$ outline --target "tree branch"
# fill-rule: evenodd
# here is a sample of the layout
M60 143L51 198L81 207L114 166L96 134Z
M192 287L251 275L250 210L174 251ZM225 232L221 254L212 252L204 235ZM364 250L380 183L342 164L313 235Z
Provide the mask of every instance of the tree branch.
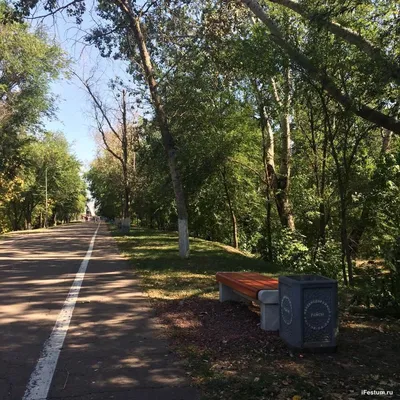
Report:
M121 142L121 138L117 131L114 128L103 107L103 106L97 97L93 92L87 80L82 79L79 75L74 72L72 72L79 80L83 85L86 89L93 101L95 106L100 112L102 116L106 122L109 128L119 141Z
M248 165L241 162L237 160L230 158L229 157L229 161L233 162L234 163L242 166L246 168L256 174L261 181L262 182L266 185L270 185L268 183L262 176L258 171Z
M393 117L391 117L364 104L360 104L352 98L343 94L333 81L331 77L326 74L313 64L311 60L285 40L280 30L273 20L270 18L256 0L241 0L267 27L270 32L270 38L276 44L289 56L291 60L302 68L314 79L320 83L322 87L326 92L346 109L351 111L358 116L376 125L387 129L395 133L400 134L400 121Z
M380 48L377 47L371 42L349 28L343 26L333 21L328 21L324 20L322 24L328 31L350 44L356 46L358 49L372 58L382 63L387 69L393 79L400 85L400 67L397 63L387 59L387 57L381 52ZM296 13L309 20L311 23L316 20L310 11L306 10L304 6L296 1L290 0L267 0L273 3L277 4L290 9Z
M39 19L43 19L50 16L54 15L66 9L75 4L83 2L85 0L73 0L65 5L53 10L46 14L40 16L26 17L26 19L32 20Z

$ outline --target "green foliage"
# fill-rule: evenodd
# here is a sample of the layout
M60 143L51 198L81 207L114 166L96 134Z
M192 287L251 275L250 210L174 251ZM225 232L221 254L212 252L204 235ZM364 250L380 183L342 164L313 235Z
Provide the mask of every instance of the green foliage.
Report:
M305 244L307 238L298 232L294 232L287 229L282 229L273 236L274 254L274 262L282 269L298 274L317 274L336 279L340 278L341 253L340 246L338 242L332 238L328 238L325 243L318 243L312 247Z
M139 2L131 2L135 16L139 17L154 66L157 88L175 144L175 149L189 214L189 227L192 235L234 245L236 230L240 249L263 255L270 254L271 231L273 256L279 265L296 273L316 273L345 280L349 274L349 283L359 285L364 278L376 306L395 304L397 281L396 241L400 234L400 178L399 139L354 115L354 107L362 103L398 119L399 82L388 65L398 65L399 53L397 4L384 0L314 2L306 0L296 3L305 12L302 16L274 2L261 2L262 7L268 7L268 15L282 32L284 42L307 57L339 91L353 100L348 106L339 105L310 70L305 71L304 63L273 40L266 26L253 19L241 2L165 0L152 2L144 14L136 14ZM136 170L131 172L132 213L142 225L166 229L176 228L177 217L169 170L156 118L149 110L149 100L139 54L126 15L119 11L117 1L97 1L97 11L102 20L85 39L96 45L102 55L125 61L134 85L129 91L146 112L136 154ZM101 150L86 177L102 215L113 218L121 215L123 191L121 167ZM34 61L35 51L23 51L25 63L14 56L13 45L24 49L29 31L19 25L21 35L11 47L2 44L10 68L25 69L41 84ZM372 54L327 29L333 20L379 51ZM366 257L386 260L386 274L361 274L353 265ZM43 3L49 11L57 8L57 1L14 0L20 15L27 15L31 8ZM296 225L293 232L285 228L278 199L284 194ZM268 120L274 144L272 159L267 162L265 134L265 120ZM71 2L66 10L80 20L86 2ZM283 121L287 115L290 128L289 147L284 145L285 130ZM16 190L20 190L21 181L8 182ZM12 164L19 165L18 152ZM8 135L9 144L16 138ZM291 79L284 73L291 70ZM27 173L27 181L34 183Z
M95 204L98 209L99 214L108 218L113 219L122 213L122 193L123 187L120 164L108 153L104 153L102 158L98 158L91 166L85 177L89 184L89 189L92 195L96 199Z
M311 263L311 256L309 250L305 244L302 236L296 232L293 232L287 229L280 229L274 237L274 252L275 250L274 258L279 266L284 269L294 271L298 273L306 273L310 267Z
M46 175L47 177L47 190L48 202L47 213L48 221L52 224L62 221L69 221L75 218L84 211L84 207L86 203L86 188L80 173L80 164L71 153L65 137L59 133L46 132L42 137L31 141L22 148L24 164L18 171L17 175L0 201L0 218L3 222L1 230L17 230L25 228L40 227L44 224L46 205Z
M25 23L11 22L5 19L4 9L6 8L3 1L0 14L0 53L1 57L0 72L0 173L12 178L18 167L22 162L20 150L27 140L26 132L31 132L37 129L43 116L52 114L54 107L54 100L49 90L51 82L58 77L67 65L66 57L60 48L49 40L43 32L39 30L32 32Z
M82 208L85 200L84 187L79 175L80 165L70 154L66 140L61 135L48 133L40 135L40 125L43 116L52 116L54 109L54 99L50 91L50 85L65 69L68 63L65 55L59 46L51 42L44 32L39 29L32 31L27 24L12 19L9 4L1 0L0 5L0 52L1 56L0 71L0 231L43 225L44 210L44 176L47 169L49 180L48 186L49 196L49 217L54 213L61 220L68 220Z
M389 270L388 274L383 278L382 283L382 289L380 294L381 300L377 305L382 307L393 307L399 314L400 310L400 236L389 248L385 253L385 263ZM376 303L375 299L372 301Z
M340 247L340 243L336 240L331 237L326 240L325 244L320 244L317 249L313 249L313 260L311 264L310 272L329 277L335 279L341 279L341 262L342 256Z
M384 262L378 260L377 262L370 261L361 265L358 272L357 285L354 290L353 305L360 306L365 306L369 309L374 309L381 313L388 313L396 315L400 315L400 285L398 260L396 260L395 252L398 251L398 246L394 245L390 252L386 256Z

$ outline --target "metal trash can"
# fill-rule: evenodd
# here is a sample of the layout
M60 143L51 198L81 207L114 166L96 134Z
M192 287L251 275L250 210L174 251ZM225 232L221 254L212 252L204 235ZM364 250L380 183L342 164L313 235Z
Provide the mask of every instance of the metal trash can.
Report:
M315 275L293 275L291 276L279 276L279 283L280 325L280 336L286 343L290 347L300 349L335 351L337 346L336 342L338 326L337 281L326 277Z

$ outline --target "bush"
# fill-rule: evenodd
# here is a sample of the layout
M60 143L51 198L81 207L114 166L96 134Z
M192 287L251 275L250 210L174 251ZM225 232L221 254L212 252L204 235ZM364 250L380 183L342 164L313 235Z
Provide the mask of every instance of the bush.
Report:
M373 261L369 261L368 263L361 266L357 279L357 284L353 291L353 304L365 306L369 309L371 306L380 311L388 312L393 311L397 314L400 312L400 282L398 273L396 271L388 270L384 264Z
M273 258L276 263L285 270L294 271L298 273L306 273L310 267L311 263L311 256L308 248L303 241L303 236L296 232L291 231L287 229L281 229L273 238Z
M342 273L341 268L341 261L342 255L341 250L340 243L333 239L329 238L324 245L320 244L314 253L312 267L316 273L334 279L338 279Z
M341 269L341 255L340 244L332 239L328 239L324 245L319 244L318 247L308 247L304 242L305 237L297 232L293 232L287 229L283 229L278 232L273 239L274 255L274 260L282 269L302 274L316 274L326 276L335 279L339 277Z
M384 251L385 262L385 266L388 268L389 272L384 276L383 283L384 290L382 290L382 294L385 300L385 305L391 307L395 308L399 313L400 309L400 237L391 243L391 245L388 250Z

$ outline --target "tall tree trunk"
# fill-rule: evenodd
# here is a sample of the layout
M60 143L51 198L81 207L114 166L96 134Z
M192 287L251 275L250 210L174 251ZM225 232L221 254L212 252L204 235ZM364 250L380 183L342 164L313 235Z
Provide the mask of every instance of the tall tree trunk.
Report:
M272 207L271 203L272 191L272 177L269 171L274 171L274 137L271 125L270 125L267 112L262 94L261 94L256 81L254 80L253 85L258 104L260 119L260 125L262 137L262 154L264 169L264 181L266 185L265 190L265 197L266 217L265 221L266 227L267 253L266 260L272 261L273 257L272 234Z
M227 200L232 226L232 246L237 249L239 248L238 237L238 230L237 221L232 202L230 194L226 177L226 169L224 168L221 172L222 177L223 179L223 183Z
M350 233L349 241L352 257L355 258L358 254L360 243L365 231L371 224L374 220L376 215L374 209L374 198L373 193L367 193L363 206L360 218L356 222L354 227ZM381 134L382 138L381 157L383 157L390 151L390 147L392 135L392 132L385 129L383 129ZM376 180L376 171L372 181Z
M125 167L123 172L124 178L123 176L124 182L124 187L123 216L124 219L129 219L130 217L130 190L127 177L128 173L127 168Z
M325 127L322 145L322 164L320 168L320 156L319 151L320 151L317 140L316 133L318 130L316 123L314 112L314 107L312 103L310 94L307 95L307 104L309 123L309 127L301 130L306 134L306 129L310 129L311 137L310 143L314 158L312 163L314 172L316 191L316 195L320 198L319 207L319 229L314 254L314 262L320 245L324 246L326 242L326 230L327 222L326 207L324 198L325 192L326 168L326 163L328 143L328 137Z
M344 284L347 285L353 285L353 272L350 247L349 243L347 223L347 183L348 185L347 174L342 169L339 162L338 154L336 150L332 131L329 136L333 158L335 162L340 201L340 229L342 256L342 268ZM345 175L346 180L342 179ZM347 265L347 271L345 270ZM327 114L325 114L326 118Z
M281 123L282 133L282 154L280 166L280 175L277 181L278 189L276 196L277 205L282 225L293 231L295 230L295 226L292 207L291 206L289 198L290 174L290 131L289 116L286 112L282 119Z
M282 114L281 121L282 134L281 138L282 144L282 157L279 175L275 169L275 159L274 136L268 113L264 104L264 100L255 82L254 87L257 97L260 116L263 150L263 157L265 180L267 184L266 198L267 218L266 222L267 229L270 233L267 239L269 246L268 252L270 257L272 257L271 218L271 207L270 198L271 192L273 193L278 213L282 226L291 230L295 229L293 214L289 199L290 165L290 123L289 106L291 101L289 92L290 80L290 71L287 70L285 94L285 98L282 102L278 94L275 81L271 80L272 84L274 88L274 92L277 103L281 109Z
M25 211L26 229L28 230L32 229L32 216L33 208L31 203L29 202L28 201L25 205Z
M275 195L278 211L282 225L293 231L295 230L295 226L293 212L289 198L289 194L291 166L291 138L290 119L291 91L291 72L289 66L286 70L284 80L284 97L282 100L279 95L277 85L273 78L271 81L275 98L275 99L280 109L281 143L281 158L279 174L276 180L277 190Z
M186 258L189 256L189 243L188 216L183 186L177 163L177 158L175 142L169 128L168 121L161 98L158 92L157 84L150 55L143 35L139 17L135 15L133 11L125 0L114 0L114 2L127 17L138 47L142 64L144 70L156 116L157 121L162 135L163 144L167 154L169 168L175 195L175 199L178 213L179 247L179 253L181 257Z
M129 161L130 143L128 139L128 130L126 92L125 88L122 91L122 98L120 108L122 116L122 126L117 128L113 126L112 120L109 117L101 101L96 95L92 89L88 80L84 80L76 74L75 75L82 83L87 90L93 101L94 106L99 112L106 122L109 129L121 144L121 155L118 151L114 151L107 138L106 132L103 128L102 123L95 112L99 131L106 149L112 156L120 162L122 168L123 182L123 187L121 199L121 218L122 216L121 226L122 230L126 232L130 230L130 192L131 194L129 175Z
M122 225L122 229L127 234L130 230L131 221L130 216L130 185L128 169L128 155L129 151L128 146L128 136L127 113L126 95L126 91L124 88L122 95L122 120L123 124L122 135L123 164L124 194L124 217Z
M324 123L325 135L328 135L331 152L335 164L340 201L340 211L339 209L340 227L341 246L342 254L342 264L343 280L345 285L353 285L353 269L348 235L347 218L347 201L348 193L347 193L349 178L349 169L351 165L346 159L346 154L343 155L343 169L341 166L335 142L335 137L337 132L336 120L334 116L331 122L330 115L325 98L322 93L320 93L322 108L323 106L324 118ZM354 152L357 148L353 148ZM344 133L347 135L348 132Z
M321 244L325 246L326 240L326 228L328 221L327 213L326 208L324 197L325 197L325 192L326 170L326 166L328 143L328 138L325 132L323 143L322 156L322 164L320 184L320 191L319 195L321 199L319 207L319 214L320 212L319 219L320 219L319 224L319 235Z
M267 246L267 260L272 262L273 258L273 254L272 235L272 219L271 221L272 216L271 211L272 213L271 198L271 192L269 187L267 187L266 194L266 224Z
M122 163L123 175L124 193L124 197L123 218L126 219L130 218L130 192L128 170L128 136L127 115L126 92L127 90L123 89L122 94Z
M346 199L345 190L341 184L339 188L340 192L340 208L341 230L342 259L343 275L345 285L346 284L349 283L352 287L353 283L353 269L351 257L351 253L349 245L347 223L347 203ZM347 265L348 279L347 283L346 269Z
M272 219L271 192L271 179L269 171L269 166L272 171L274 168L274 138L272 128L269 122L267 114L264 106L261 103L259 107L260 111L260 115L262 138L263 155L264 173L264 177L266 184L266 216L267 252L267 260L272 261L273 257L272 234L272 224L271 217Z

